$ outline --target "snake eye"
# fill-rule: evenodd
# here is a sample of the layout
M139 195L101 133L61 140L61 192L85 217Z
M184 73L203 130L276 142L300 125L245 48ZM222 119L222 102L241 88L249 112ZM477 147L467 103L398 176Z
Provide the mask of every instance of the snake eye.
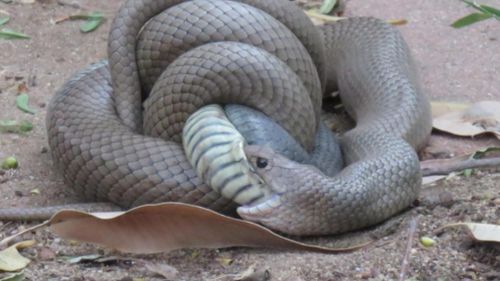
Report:
M258 157L256 160L256 166L261 169L266 168L268 164L268 160L264 158Z

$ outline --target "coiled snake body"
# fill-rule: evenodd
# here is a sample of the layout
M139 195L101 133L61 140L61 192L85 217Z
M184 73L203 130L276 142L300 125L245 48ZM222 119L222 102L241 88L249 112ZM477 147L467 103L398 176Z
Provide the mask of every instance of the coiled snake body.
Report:
M348 165L339 175L329 178L311 166L295 163L265 148L251 146L245 149L250 160L265 159L269 165L255 171L271 186L271 196L261 204L241 207L237 210L241 216L287 233L300 235L337 233L377 223L408 207L416 197L421 183L419 164L415 149L424 143L430 131L429 103L419 87L413 63L404 40L395 29L378 20L369 18L355 18L318 28L314 27L301 10L285 0L206 1L143 0L125 2L112 25L109 44L109 64L102 62L90 67L67 82L55 96L48 109L47 125L49 142L54 160L69 185L87 201L109 201L126 208L146 203L173 201L192 203L221 211L234 210L235 204L214 191L200 180L189 164L180 143L183 124L191 114L204 105L237 103L257 109L276 121L308 151L313 148L320 115L322 95L338 87L344 104L357 123L356 128L343 135L340 140L343 155Z

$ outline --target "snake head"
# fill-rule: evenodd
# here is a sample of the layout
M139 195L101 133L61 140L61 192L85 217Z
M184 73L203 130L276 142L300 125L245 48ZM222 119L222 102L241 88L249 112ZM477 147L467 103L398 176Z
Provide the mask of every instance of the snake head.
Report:
M249 145L245 147L245 154L252 165L257 176L261 177L271 190L266 197L257 204L240 206L237 210L238 214L244 219L261 224L271 229L288 234L295 235L305 235L322 234L321 230L324 225L325 221L320 221L323 215L320 210L318 202L323 199L320 193L316 192L311 182L303 175L314 173L321 172L314 167L309 165L303 165L288 159L278 154L268 147L253 145Z

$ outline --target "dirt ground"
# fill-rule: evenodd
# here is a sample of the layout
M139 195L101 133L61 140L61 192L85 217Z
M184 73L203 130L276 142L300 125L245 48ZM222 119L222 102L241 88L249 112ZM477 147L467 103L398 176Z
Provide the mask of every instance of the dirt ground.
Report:
M332 255L259 249L182 250L166 254L143 256L124 255L91 245L62 240L43 230L25 237L37 239L37 245L22 252L34 261L25 269L26 280L166 280L144 267L144 262L166 264L175 267L179 273L173 280L234 280L233 275L253 266L270 272L271 280L307 281L314 280L396 280L401 270L401 264L406 246L410 219L417 219L418 223L409 261L407 280L500 280L500 245L474 243L465 233L457 230L437 231L440 227L449 223L465 221L500 224L500 172L492 171L477 171L470 177L459 176L424 189L420 205L405 213L403 220L395 220L369 233L382 232L381 238L370 246L353 253ZM56 89L76 71L106 56L106 42L110 21L122 0L96 1L69 1L41 0L29 5L15 0L9 4L0 2L0 12L7 12L12 18L7 27L30 34L30 40L0 40L0 119L30 120L34 125L34 130L26 135L0 134L0 160L13 154L20 163L19 169L0 174L0 207L42 206L78 202L70 190L63 185L61 176L54 172L48 148L45 127L46 106ZM386 0L372 1L352 0L347 2L346 15L374 16L385 19L407 19L409 23L400 27L415 56L423 85L431 99L439 101L472 102L483 100L500 100L500 25L498 21L488 20L460 30L452 29L449 24L472 11L459 1L394 1ZM486 137L474 139L458 138L437 134L429 142L434 155L449 156L470 152L479 147L500 145L498 140ZM57 19L69 15L92 10L102 11L108 20L97 31L87 34L80 33L77 20L54 24ZM18 86L26 82L31 106L37 110L35 115L24 114L15 107ZM89 254L121 257L105 263L90 262L70 264L61 259L66 256ZM30 225L18 223L0 222L0 239ZM437 240L436 246L425 248L419 244L418 238L425 235ZM336 237L319 238L320 243L336 242ZM487 5L500 6L499 0L484 1Z

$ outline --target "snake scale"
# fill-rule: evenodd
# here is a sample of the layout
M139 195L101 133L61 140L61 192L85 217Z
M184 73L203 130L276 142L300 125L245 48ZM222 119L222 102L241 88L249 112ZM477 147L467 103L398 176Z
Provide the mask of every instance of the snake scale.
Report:
M347 166L337 175L329 177L310 165L300 164L283 157L267 147L247 146L244 151L255 168L254 173L264 179L271 190L269 197L255 205L244 205L237 208L240 216L289 234L308 235L339 233L375 224L408 207L417 196L421 183L419 164L415 150L422 146L430 134L431 122L429 102L420 88L414 64L407 46L399 32L382 21L371 18L353 18L316 28L300 9L287 0L253 0L231 1L130 0L124 3L112 24L108 47L109 64L105 61L93 65L71 78L56 94L48 107L47 130L53 159L65 180L84 200L92 202L106 201L127 208L147 203L175 201L195 204L223 212L234 210L237 205L219 194L201 181L189 163L180 144L184 123L190 115L203 106L210 104L241 104L262 112L281 126L309 152L314 148L319 121L323 94L339 88L343 104L356 122L356 127L341 136L339 141Z

